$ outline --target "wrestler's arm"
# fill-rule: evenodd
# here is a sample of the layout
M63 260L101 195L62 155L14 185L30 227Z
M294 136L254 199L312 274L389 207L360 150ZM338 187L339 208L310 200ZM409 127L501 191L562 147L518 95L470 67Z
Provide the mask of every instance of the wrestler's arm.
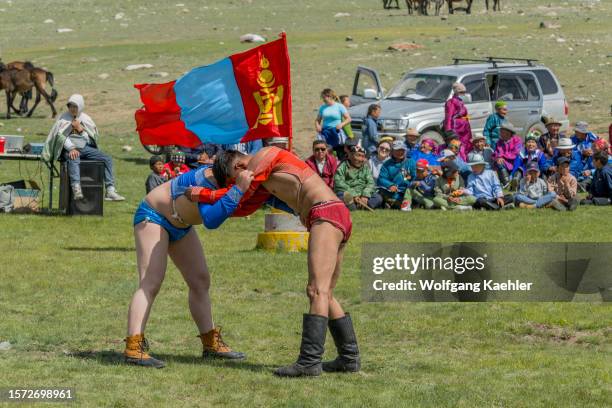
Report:
M231 216L238 206L243 195L243 193L237 186L233 186L226 194L213 204L202 203L198 203L198 209L204 225L207 229L217 229L227 218Z

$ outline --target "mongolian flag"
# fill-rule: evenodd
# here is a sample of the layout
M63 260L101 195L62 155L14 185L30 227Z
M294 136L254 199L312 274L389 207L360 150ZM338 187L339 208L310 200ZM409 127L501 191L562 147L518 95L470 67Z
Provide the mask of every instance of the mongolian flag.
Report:
M139 91L143 107L136 111L135 117L141 142L146 145L176 145L194 147L202 143L230 144L272 137L287 137L291 140L292 133L291 118L290 65L285 34L281 33L279 39L221 60L213 64L193 69L178 80L162 84L140 84L134 85Z

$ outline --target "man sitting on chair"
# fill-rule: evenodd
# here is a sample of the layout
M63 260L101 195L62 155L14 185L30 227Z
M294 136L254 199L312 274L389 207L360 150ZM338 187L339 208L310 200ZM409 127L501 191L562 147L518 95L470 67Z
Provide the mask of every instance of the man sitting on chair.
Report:
M105 167L104 182L106 189L105 199L109 201L121 201L125 199L117 193L114 184L112 165L112 159L97 148L98 130L91 117L83 112L84 100L80 94L74 94L69 99L67 104L68 110L59 117L53 126L47 138L42 155L43 159L48 162L53 162L61 157L67 161L69 177L74 199L79 201L84 198L80 182L80 160L91 160L102 161Z

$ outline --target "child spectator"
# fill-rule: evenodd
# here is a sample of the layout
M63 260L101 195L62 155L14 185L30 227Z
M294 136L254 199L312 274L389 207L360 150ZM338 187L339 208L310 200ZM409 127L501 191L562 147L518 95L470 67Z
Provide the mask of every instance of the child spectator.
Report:
M556 200L552 203L554 209L561 211L569 210L570 211L574 211L577 207L579 202L576 197L577 191L577 179L571 174L569 169L570 165L570 159L566 157L561 157L558 161L557 172L552 176L547 178L548 191L556 193Z
M581 202L581 204L606 205L610 205L612 202L612 164L608 162L608 158L606 154L601 152L593 156L593 161L596 169L589 189L589 193L586 199Z
M404 142L398 140L393 143L392 148L391 159L385 162L381 168L378 181L379 190L386 204L391 208L400 209L403 211L412 211L409 184L416 176L415 162L410 158L406 158L407 148Z
M340 95L339 100L342 105L348 110L352 105L350 99L351 98L347 95ZM352 139L354 138L354 135L352 131L351 125L350 121L349 123L344 126L343 126L342 130L343 130L347 138Z
M407 157L412 158L417 151L418 153L420 146L418 140L420 136L419 132L415 128L410 128L406 130L405 143L408 150L407 151Z
M362 131L362 145L368 156L376 153L376 149L379 141L378 128L378 122L381 112L381 107L377 104L371 104L368 108L367 115L364 121Z
M436 181L436 177L428 172L428 162L424 159L419 159L416 163L416 176L409 184L410 191L413 203L417 204L426 209L434 209L434 204L433 200L434 196L434 190Z
M515 197L515 201L519 206L521 208L541 208L549 205L556 197L556 193L553 191L549 191L548 187L545 181L539 177L540 172L537 162L530 162L527 166L525 175L520 182L518 191Z
M593 143L593 153L594 155L600 152L604 153L604 154L608 155L608 161L612 163L612 153L610 153L610 148L609 144L605 139L601 138L598 139L598 140Z
M587 191L592 179L592 175L590 169L583 169L581 154L576 149L570 138L564 137L559 140L553 160L554 166L551 166L547 169L549 174L554 174L557 170L556 165L560 157L567 157L570 161L570 171L577 180L579 190L585 192Z
M435 207L444 210L450 209L459 210L472 210L472 206L476 201L475 197L467 193L464 187L464 183L463 179L459 174L459 168L453 161L442 165L442 176L437 179L434 191L435 196L433 200Z
M507 121L506 117L508 112L507 102L503 101L497 101L495 104L495 108L496 112L492 114L487 118L483 131L483 135L486 139L486 143L494 150L498 141L500 137L500 133L501 125Z
M477 201L473 204L475 209L495 210L515 208L512 202L512 194L504 195L500 182L497 175L494 171L485 169L486 163L481 155L473 155L472 161L468 163L472 169L472 173L468 178L467 188L465 190L466 195L473 195Z
M190 169L185 163L185 153L181 151L175 151L170 154L170 161L164 164L164 170L169 178L173 178L177 177L182 174L190 171Z
M510 182L510 176L512 173L514 168L514 164L522 146L521 138L516 135L516 128L510 123L506 121L501 125L500 132L500 139L497 141L493 156L500 181L505 188Z
M473 155L477 154L481 155L484 159L486 163L486 169L493 169L493 149L486 145L486 138L484 135L476 134L472 140L472 150L468 154L468 162L473 160Z
M370 156L368 161L368 165L372 173L373 178L376 184L378 179L382 165L390 158L391 146L390 142L386 141L379 142L376 154Z
M168 177L165 171L164 166L164 162L160 156L152 156L149 161L150 169L152 170L151 174L147 178L145 184L146 192L147 194L156 187L162 184L168 180Z
M365 163L366 161L365 151L361 146L357 145L352 147L347 160L343 162L339 165L334 178L335 191L339 198L343 200L347 206L352 211L358 209L374 209L378 207L382 204L382 197L377 193L371 171Z
M332 190L334 187L334 176L338 167L337 159L331 154L325 141L321 140L315 140L312 145L313 154L305 161L325 182Z

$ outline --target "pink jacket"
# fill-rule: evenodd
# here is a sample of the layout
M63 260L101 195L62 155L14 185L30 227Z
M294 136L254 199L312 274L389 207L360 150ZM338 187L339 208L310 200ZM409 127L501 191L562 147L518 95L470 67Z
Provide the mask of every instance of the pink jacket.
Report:
M504 159L505 165L506 168L511 171L514 167L514 163L522 148L522 143L521 139L517 135L513 135L509 140L505 142L501 139L497 142L495 150L493 154L493 160L497 161L500 158Z

